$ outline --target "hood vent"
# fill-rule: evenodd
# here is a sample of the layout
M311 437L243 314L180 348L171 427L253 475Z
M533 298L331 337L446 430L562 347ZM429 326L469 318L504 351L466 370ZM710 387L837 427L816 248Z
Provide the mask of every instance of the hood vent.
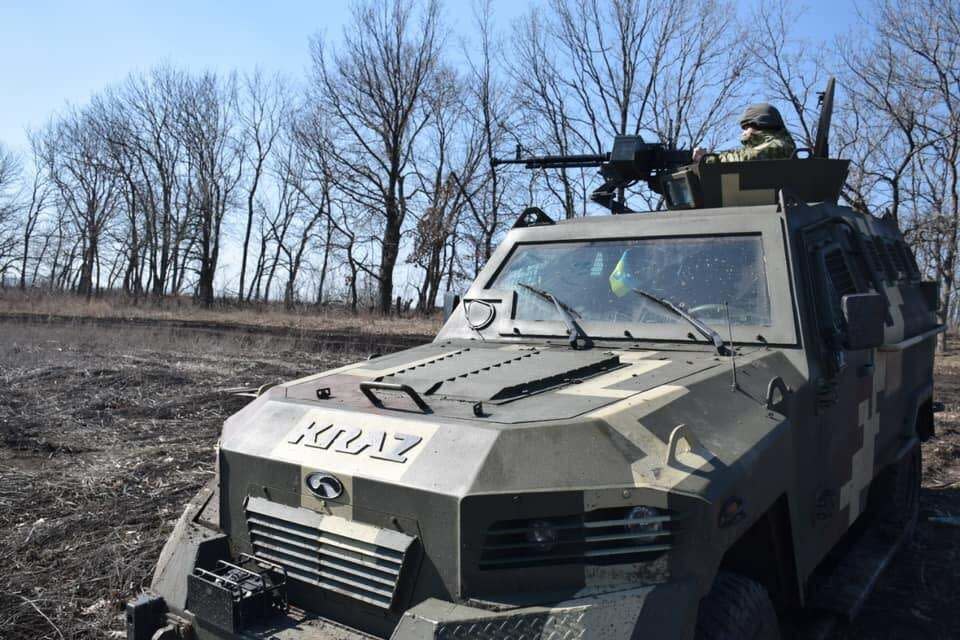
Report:
M471 349L468 357L438 359L417 367L407 368L378 378L378 380L407 384L423 395L460 400L504 403L558 387L578 382L625 366L617 355L599 350L585 352L565 349L545 349L531 348L521 350L483 349Z
M491 397L492 401L507 401L545 391L561 385L579 382L580 380L614 370L623 366L618 356L613 356L596 362L589 363L584 366L555 373L509 386L503 388Z

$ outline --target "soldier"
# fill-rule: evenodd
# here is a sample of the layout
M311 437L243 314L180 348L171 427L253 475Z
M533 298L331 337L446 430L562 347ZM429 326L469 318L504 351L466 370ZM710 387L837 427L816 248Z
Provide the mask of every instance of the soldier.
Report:
M796 146L777 109L768 103L761 103L748 106L739 120L743 131L741 135L742 149L720 152L716 154L720 162L737 162L753 160L791 158ZM708 151L698 146L693 152L693 161L699 161ZM713 161L712 157L706 161Z

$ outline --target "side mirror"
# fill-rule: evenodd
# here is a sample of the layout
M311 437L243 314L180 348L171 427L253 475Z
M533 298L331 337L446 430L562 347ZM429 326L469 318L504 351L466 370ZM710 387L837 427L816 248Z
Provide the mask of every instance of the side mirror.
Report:
M451 291L447 291L444 296L443 311L443 316L444 322L446 322L460 303L461 299L461 294Z
M844 345L849 351L877 348L882 345L884 340L884 328L885 306L883 297L877 293L865 293L863 294L852 294L843 296L841 302L842 312L846 322L846 333Z

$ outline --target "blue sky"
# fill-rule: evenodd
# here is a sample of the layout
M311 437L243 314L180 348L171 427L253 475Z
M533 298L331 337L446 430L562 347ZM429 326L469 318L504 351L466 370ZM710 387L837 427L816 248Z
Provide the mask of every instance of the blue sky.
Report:
M189 69L261 69L300 76L308 65L308 37L321 31L339 37L350 12L348 0L249 1L169 0L164 2L88 0L83 2L60 0L0 0L0 142L23 151L26 145L25 128L41 126L51 113L69 103L81 104L103 87L120 81L130 72L164 62ZM812 39L831 39L854 28L857 21L853 0L808 0L805 14L796 27L796 36ZM469 0L445 1L446 19L453 28L452 46L456 48L456 36L470 31L472 16ZM493 0L497 22L504 26L539 0Z

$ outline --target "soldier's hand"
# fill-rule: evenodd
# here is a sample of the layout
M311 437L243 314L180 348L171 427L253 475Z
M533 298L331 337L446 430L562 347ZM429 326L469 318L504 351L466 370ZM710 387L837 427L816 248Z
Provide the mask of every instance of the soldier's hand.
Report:
M694 162L698 162L707 152L707 150L701 147L697 147L693 150L692 159Z

